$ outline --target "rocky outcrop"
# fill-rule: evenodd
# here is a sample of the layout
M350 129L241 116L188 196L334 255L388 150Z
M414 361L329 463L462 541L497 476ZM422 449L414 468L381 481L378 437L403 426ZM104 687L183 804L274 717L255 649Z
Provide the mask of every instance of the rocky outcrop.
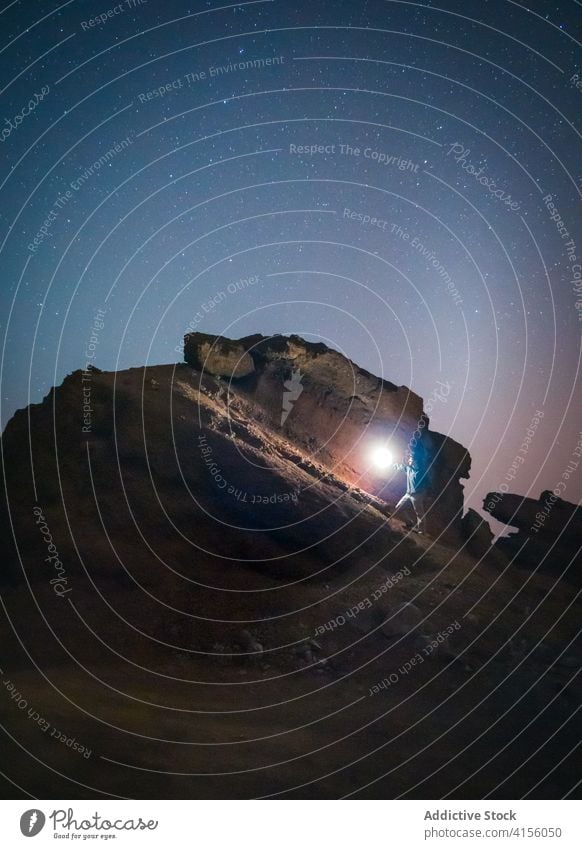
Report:
M551 571L575 571L582 563L580 548L582 541L582 507L563 500L549 490L542 492L538 500L509 493L488 493L484 500L484 509L499 521L518 529L517 533L500 538L495 547L517 562L532 567L540 566Z
M463 510L463 488L459 479L469 477L471 459L466 449L453 440L430 430L421 398L405 386L397 386L362 369L344 356L321 343L310 343L297 336L250 336L234 341L198 333L185 336L184 357L196 369L208 369L208 362L220 376L248 377L233 389L252 400L265 422L353 487L358 487L393 504L403 494L405 487L404 474L390 470L378 472L370 461L371 450L380 443L388 445L399 463L407 453L412 439L416 437L428 468L427 489L432 501L427 523L429 530L441 531L446 528L458 528ZM214 364L214 352L220 352L219 363ZM244 375L238 368L244 362Z
M582 506L575 505L558 497L552 492L548 490L542 492L538 500L509 493L489 493L484 500L484 507L492 516L505 524L518 528L522 534L529 536L558 536L582 538Z
M254 370L253 360L242 344L219 337L210 337L204 334L192 333L185 336L184 355L185 361L198 371L230 380L237 380L253 374Z
M278 577L305 577L354 566L354 561L368 564L389 548L394 533L384 515L406 489L403 472L373 470L369 454L380 443L389 445L398 461L417 438L428 464L428 490L432 497L426 527L436 534L459 528L463 505L462 477L469 475L470 456L460 444L431 430L421 398L409 389L374 376L327 346L292 337L253 336L234 341L194 333L186 339L184 364L105 372L73 373L42 402L16 414L3 432L4 485L9 500L0 511L2 578L17 583L22 580L21 558L36 577L44 540L36 533L30 505L38 505L54 538L59 557L77 582L86 562L107 581L131 581L110 549L114 539L131 559L143 541L142 526L162 546L175 528L180 542L172 541L172 569L192 560L191 545L202 546L194 561L210 586L216 586L216 574L227 575L222 559L253 563L254 571ZM167 588L154 547L135 564L137 581ZM69 517L74 514L75 540L69 537ZM11 544L15 534L20 550Z
M293 338L240 342L253 362L253 372L231 381L182 363L111 372L75 371L42 401L16 413L2 434L0 508L1 643L12 680L34 709L98 754L131 765L132 798L259 798L309 784L310 798L342 798L374 783L387 769L384 749L368 764L379 742L395 736L393 760L406 764L411 750L404 731L411 730L419 751L430 750L430 762L415 760L393 784L378 786L378 799L406 793L440 798L465 785L479 796L502 784L510 797L526 796L530 785L506 783L508 758L474 785L474 759L462 757L468 743L501 715L515 718L500 724L488 750L479 742L480 760L494 766L501 745L515 763L514 740L535 786L548 773L554 782L565 752L571 751L571 717L582 699L578 677L580 616L570 582L498 567L489 555L476 565L466 546L406 534L386 520L387 504L345 478L364 481L368 444L388 435L402 453L422 413L422 400L406 389L378 379L328 349ZM33 745L37 761L12 758L14 786L24 787L36 798L51 791L66 799L73 782L85 788L95 783L91 763L37 730L8 698L0 699L0 722L14 740ZM461 472L468 473L468 456L461 446L431 431L426 420L420 439L432 459L431 486L442 486L446 496L434 499L445 527L462 503ZM539 709L554 705L556 755L540 761ZM127 797L128 769L101 769L97 790L114 798ZM404 490L403 478L378 476L369 483L396 497ZM565 763L556 798L572 791L572 765ZM435 712L445 693L455 693L455 709ZM361 729L357 742L366 758L354 760L354 739L345 729ZM39 778L38 761L49 766L50 787ZM514 704L534 683L536 697L523 699L515 717ZM159 741L196 739L196 746L161 745ZM434 764L452 764L428 785ZM54 675L64 687L62 702L55 701ZM94 723L95 715L123 721ZM459 739L458 717L466 717Z

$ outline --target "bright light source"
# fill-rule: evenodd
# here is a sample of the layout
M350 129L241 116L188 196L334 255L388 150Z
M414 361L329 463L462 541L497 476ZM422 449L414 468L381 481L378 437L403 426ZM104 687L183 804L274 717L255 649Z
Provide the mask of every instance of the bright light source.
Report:
M372 450L370 456L373 465L378 469L384 470L391 466L394 461L392 452L384 445L377 445Z

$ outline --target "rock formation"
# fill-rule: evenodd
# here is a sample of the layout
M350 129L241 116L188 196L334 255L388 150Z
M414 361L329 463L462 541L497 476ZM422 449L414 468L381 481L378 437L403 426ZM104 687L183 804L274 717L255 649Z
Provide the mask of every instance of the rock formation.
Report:
M253 359L246 350L243 344L222 338L207 337L202 334L191 334L185 337L184 354L185 360L197 370L215 376L231 379L239 379L248 376L254 372L254 366Z
M575 537L582 540L582 506L573 504L564 500L548 490L542 492L538 500L509 493L489 493L484 500L484 507L492 516L505 524L518 528L521 533L530 536L554 536L562 535L566 538Z
M187 340L185 363L109 372L75 371L42 401L14 414L0 441L4 483L0 489L1 639L5 675L31 709L19 711L13 697L0 699L0 714L14 783L36 798L96 795L140 798L256 798L306 787L310 798L341 798L363 790L373 798L454 796L462 784L470 797L499 792L521 799L533 785L543 798L564 796L572 789L571 718L581 701L579 678L573 675L580 624L573 584L517 569L499 569L489 553L479 561L464 540L439 533L450 524L457 526L470 459L461 445L430 430L419 396L368 373L330 349L294 338L258 336L232 342L194 335ZM373 476L367 466L368 446L380 438L403 454L416 429L431 464L436 538L403 533L386 521L387 502L404 492L404 476ZM31 714L54 724L94 753L87 760L39 729ZM558 732L541 752L537 717L548 704ZM487 547L487 525L470 512L462 527ZM386 748L378 742L390 741L390 759L403 770L387 770ZM516 747L525 765L525 778L515 771ZM474 739L483 768L475 779ZM493 736L481 734L502 716ZM541 601L536 617L523 616ZM429 756L410 758L411 747Z
M495 547L517 562L532 568L539 566L545 569L562 571L582 563L581 549L582 543L582 506L567 502L548 490L542 492L538 500L509 493L489 492L484 500L484 509L501 522L518 529L516 533L500 538Z
M320 343L309 343L297 336L250 336L234 341L195 332L185 337L184 355L187 363L197 370L205 369L226 379L230 390L251 400L267 424L351 486L360 488L393 504L404 492L404 475L389 470L379 475L371 466L369 456L372 445L387 442L400 462L415 434L429 468L428 485L433 501L428 521L429 528L436 532L458 527L463 508L463 488L459 479L468 477L471 459L467 451L452 439L431 431L421 398L406 387L395 385L360 368L341 354Z

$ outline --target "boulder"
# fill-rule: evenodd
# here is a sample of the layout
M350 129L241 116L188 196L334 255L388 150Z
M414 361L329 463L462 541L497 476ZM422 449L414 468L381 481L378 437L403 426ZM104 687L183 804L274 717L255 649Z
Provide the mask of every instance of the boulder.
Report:
M247 377L253 374L255 370L253 359L248 352L242 342L230 340L219 336L210 336L199 333L194 333L185 335L184 342L184 358L186 362L198 371L207 373L230 380L236 380Z

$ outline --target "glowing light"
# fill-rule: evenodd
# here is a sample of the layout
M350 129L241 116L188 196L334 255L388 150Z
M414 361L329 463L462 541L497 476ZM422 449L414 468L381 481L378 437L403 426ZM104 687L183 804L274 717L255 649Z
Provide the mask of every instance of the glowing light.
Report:
M371 450L370 457L372 463L377 469L384 470L390 467L394 462L393 453L386 445L377 445Z

